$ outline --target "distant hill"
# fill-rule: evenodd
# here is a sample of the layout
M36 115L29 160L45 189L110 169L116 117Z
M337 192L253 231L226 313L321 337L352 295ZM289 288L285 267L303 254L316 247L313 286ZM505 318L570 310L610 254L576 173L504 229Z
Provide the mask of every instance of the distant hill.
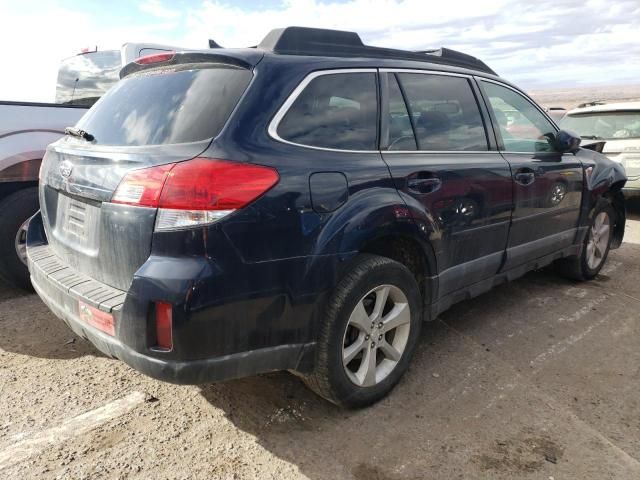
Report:
M532 90L528 92L538 103L546 107L562 107L569 109L576 107L578 104L591 101L600 100L611 102L640 101L640 84L634 85L619 85L587 87L564 88L540 90Z

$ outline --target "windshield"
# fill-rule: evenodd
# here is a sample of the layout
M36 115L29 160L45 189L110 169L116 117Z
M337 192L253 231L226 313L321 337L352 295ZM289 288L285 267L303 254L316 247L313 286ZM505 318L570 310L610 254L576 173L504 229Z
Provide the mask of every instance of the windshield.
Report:
M561 127L578 133L581 137L597 139L625 139L640 138L640 111L634 112L613 112L591 113L568 115L563 118L560 123Z
M94 136L96 144L129 146L185 143L210 139L219 133L251 80L252 74L249 70L221 64L207 64L203 67L180 71L168 70L147 70L125 78L116 84L78 123L77 127Z
M59 69L56 90L56 103L91 106L113 85L119 80L119 72L121 68L121 56L119 50L101 51L82 54L63 60Z

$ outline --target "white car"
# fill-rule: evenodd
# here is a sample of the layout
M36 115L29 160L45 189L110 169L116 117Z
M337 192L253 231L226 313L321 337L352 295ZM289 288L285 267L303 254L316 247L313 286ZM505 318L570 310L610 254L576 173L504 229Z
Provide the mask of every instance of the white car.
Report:
M623 191L627 194L640 194L640 102L627 102L623 103L597 104L577 108L568 112L559 123L562 128L578 133L585 141L605 141L603 153L611 159L620 163L625 167L628 180Z

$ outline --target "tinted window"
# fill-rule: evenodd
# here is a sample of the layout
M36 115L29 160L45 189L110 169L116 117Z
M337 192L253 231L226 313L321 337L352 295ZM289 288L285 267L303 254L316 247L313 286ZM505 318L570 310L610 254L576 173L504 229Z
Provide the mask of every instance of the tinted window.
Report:
M278 126L278 135L283 139L300 144L318 147L348 150L377 150L377 92L376 77L374 73L344 73L323 75L312 80L297 98Z
M112 86L119 80L119 72L121 68L121 60L120 51L102 51L78 55L64 60L59 68L56 91L56 103L84 105L91 106Z
M417 149L416 141L407 107L395 75L389 74L389 90L388 94L389 104L389 135L388 150L396 150L411 151Z
M492 83L482 81L482 85L492 107L506 151L532 153L554 151L549 140L555 137L556 129L552 124L528 99L511 89Z
M398 77L407 99L419 149L426 151L471 151L488 150L488 144L480 112L474 95L468 80L464 78L439 75L417 74L409 74L401 73Z
M636 139L640 138L640 112L599 112L595 113L589 113L570 115L565 116L560 123L562 127L575 132L584 137L596 139Z
M97 143L105 145L151 145L193 142L212 138L219 133L251 79L251 73L244 69L218 66L214 68L205 68L174 72L170 71L147 71L124 79L114 86L78 123L78 127L94 135Z

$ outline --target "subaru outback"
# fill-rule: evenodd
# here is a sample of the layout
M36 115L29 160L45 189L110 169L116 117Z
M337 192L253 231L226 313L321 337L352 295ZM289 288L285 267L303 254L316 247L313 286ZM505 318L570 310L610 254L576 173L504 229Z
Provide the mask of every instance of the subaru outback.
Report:
M533 100L472 56L446 49L413 52L365 46L356 33L291 27L272 31L257 47L159 54L143 57L123 68L120 81L92 107L67 136L49 147L40 170L40 212L31 219L27 233L28 260L33 287L54 313L99 350L151 376L168 382L198 384L278 370L294 371L319 395L341 406L361 407L386 396L407 369L423 323L453 305L550 263L577 280L591 280L604 265L609 249L621 245L625 221L623 167L598 153L579 147L579 137L560 129Z

